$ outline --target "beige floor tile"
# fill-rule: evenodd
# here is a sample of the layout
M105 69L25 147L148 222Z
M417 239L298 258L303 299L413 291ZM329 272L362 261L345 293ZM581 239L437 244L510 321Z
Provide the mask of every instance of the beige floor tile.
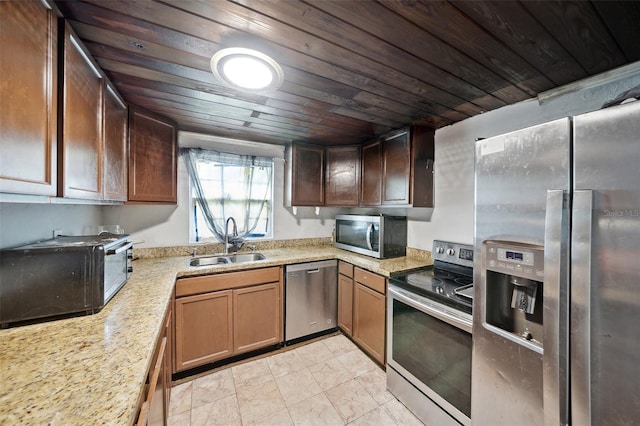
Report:
M356 379L369 393L377 403L381 405L386 403L395 398L387 389L386 380L386 374L382 369L376 368L360 375ZM195 389L194 394L195 396Z
M234 381L231 369L224 369L202 377L198 378L193 381L192 400L192 409L200 406L217 400L235 394L235 388Z
M192 406L192 395L193 381L183 383L172 388L171 393L170 405L169 410L169 416L172 416L191 410Z
M395 398L383 405L382 404L382 408L393 418L397 425L406 426L423 426L423 423L408 410L404 405Z
M349 426L397 426L397 424L393 418L381 407L378 407L353 421L349 423Z
M320 387L324 391L332 388L348 381L354 378L353 373L345 368L343 364L338 359L334 358L309 367L309 370Z
M176 414L167 418L167 425L170 426L190 426L191 411L190 410L182 413Z
M274 379L270 379L269 381L257 384L255 386L238 389L237 394L241 417L243 424L249 424L266 418L286 408L285 404L277 385Z
M258 421L254 423L249 423L245 426L249 425L254 426L293 426L294 424L289 414L288 410L283 410L264 419Z
M325 394L318 394L318 395L298 403L289 408L289 413L293 422L296 426L300 425L309 426L336 426L345 424L342 419Z
M333 358L333 356L321 340L316 342L300 347L295 350L301 358L306 366L308 367Z
M202 405L193 409L191 413L191 426L223 426L242 426L237 399L235 395L231 395L207 404Z
M381 369L371 359L360 350L356 349L343 355L338 356L337 358L344 366L348 370L352 372L354 376L358 376L366 372L370 371L374 369Z
M347 423L360 417L378 407L378 404L358 381L355 379L328 390L325 393L342 418Z
M356 345L344 335L340 334L335 336L330 337L323 340L322 341L329 350L334 356L339 356L358 349Z
M259 359L232 367L232 372L237 392L248 387L252 387L258 384L266 382L273 379L271 372L265 359Z
M266 358L267 363L274 377L277 378L305 368L305 364L299 354L294 349L289 351L283 352Z
M285 402L288 407L322 392L322 390L308 369L303 369L275 379L281 394Z

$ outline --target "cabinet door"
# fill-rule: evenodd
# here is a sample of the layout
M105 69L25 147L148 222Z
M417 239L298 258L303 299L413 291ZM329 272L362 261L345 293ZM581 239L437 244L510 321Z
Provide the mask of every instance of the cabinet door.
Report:
M434 207L434 146L434 129L425 126L415 125L411 127L412 172L412 177L411 202L413 207Z
M385 296L357 282L356 281L354 292L354 312L353 337L356 342L375 359L383 365L385 362L385 317L386 307Z
M319 206L324 205L324 147L309 145L293 144L290 148L287 156L288 162L287 179L285 191L287 195L287 204L293 206Z
M177 150L176 125L169 120L150 112L144 111L138 108L130 107L129 112L129 201L140 202L177 203Z
M62 105L63 125L60 133L59 164L62 168L59 181L58 195L65 197L91 199L103 199L103 193L103 145L102 126L103 80L99 70L68 23L64 22L64 31L63 74L62 78L63 90Z
M39 1L0 1L0 77L0 192L56 196L57 190L57 40L58 30L56 13Z
M176 372L215 361L233 355L232 312L233 298L232 291L227 290L212 293L176 299L176 304L175 318L176 322L175 337Z
M262 285L249 287L233 291L234 307L234 353L247 352L256 349L276 344L282 341L281 325L282 321L280 294L280 283L271 283Z
M103 121L104 143L104 198L108 200L121 201L126 201L127 197L127 126L128 118L127 106L121 99L110 84L106 84L104 94Z
M380 205L381 201L382 170L381 167L382 156L381 149L381 142L378 140L374 142L367 144L362 147L362 160L361 169L362 177L361 200L361 204L369 206Z
M382 190L382 204L391 204L406 205L410 203L411 151L409 132L408 130L404 130L399 133L395 134L383 139L382 145L383 167Z
M352 336L353 334L353 295L354 289L353 278L340 274L338 276L338 325L347 335Z
M358 206L359 202L361 150L359 146L349 146L345 147L326 147L325 206Z

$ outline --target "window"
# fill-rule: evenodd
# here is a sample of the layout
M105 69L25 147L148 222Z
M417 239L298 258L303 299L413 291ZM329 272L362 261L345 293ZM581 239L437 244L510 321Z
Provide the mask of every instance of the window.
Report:
M231 217L235 219L240 237L247 239L272 238L273 198L273 160L270 158L220 153L201 149L186 149L184 153L191 184L192 213L191 224L195 241L222 241L224 237L226 220Z

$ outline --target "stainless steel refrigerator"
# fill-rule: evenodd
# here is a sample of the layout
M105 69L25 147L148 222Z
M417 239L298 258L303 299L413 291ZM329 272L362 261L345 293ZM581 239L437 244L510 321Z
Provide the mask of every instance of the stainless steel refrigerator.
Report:
M566 118L477 142L476 147L474 266L474 306L471 419L474 425L637 425L640 418L640 100L570 118Z

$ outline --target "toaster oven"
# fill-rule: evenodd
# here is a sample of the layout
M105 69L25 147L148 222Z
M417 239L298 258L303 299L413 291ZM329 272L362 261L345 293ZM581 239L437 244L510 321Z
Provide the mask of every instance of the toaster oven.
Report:
M4 328L15 325L19 325L70 316L98 313L128 280L132 271L132 243L128 235L102 234L90 236L62 236L0 251L0 325Z

